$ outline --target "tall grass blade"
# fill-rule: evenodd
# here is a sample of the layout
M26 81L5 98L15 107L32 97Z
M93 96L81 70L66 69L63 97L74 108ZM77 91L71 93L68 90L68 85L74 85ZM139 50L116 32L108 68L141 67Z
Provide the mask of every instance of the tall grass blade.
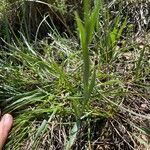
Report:
M96 70L95 67L92 75L92 77L89 87L89 98L91 94L95 85L96 75Z
M56 107L53 112L49 118L48 122L47 120L43 120L42 124L38 127L37 132L33 140L32 146L30 147L35 148L37 143L38 138L40 140L45 132L47 131L49 124L48 126L49 121L50 123L51 121L54 117L58 109L58 107Z
M36 56L37 54L36 53L29 44L24 35L19 31L19 32L23 39L25 43L28 48L29 51Z
M136 64L136 68L135 75L136 79L139 75L139 73L141 66L144 55L144 53L146 49L145 45L143 49L141 49L140 55Z
M90 10L90 0L85 0L83 1L84 15L84 19L85 23L89 18Z
M78 12L75 12L75 16L76 20L79 33L81 45L82 48L85 49L86 43L85 38L86 40L86 32L82 22L78 14L76 13Z
M98 20L99 22L99 17L98 19L100 8L100 0L96 0L95 8L93 10L91 14L90 18L87 19L85 24L86 32L87 36L86 34L86 40L88 44L92 41L92 39L94 32L97 22Z
M89 81L88 83L89 79L89 72L90 68L89 63L89 55L88 44L86 40L87 38L86 31L82 23L80 18L76 12L76 19L79 32L80 36L81 45L83 56L83 79L84 89L84 93L85 99L88 99L88 91Z

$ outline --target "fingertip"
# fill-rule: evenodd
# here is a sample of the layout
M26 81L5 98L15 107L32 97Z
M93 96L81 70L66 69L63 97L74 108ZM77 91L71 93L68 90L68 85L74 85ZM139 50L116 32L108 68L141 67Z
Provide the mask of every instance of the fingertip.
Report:
M4 126L8 128L8 126L12 126L13 122L13 118L12 115L8 114L6 114L2 117L1 122L2 122Z
M5 114L2 118L0 122L0 150L2 149L5 142L6 141L9 134L9 130L10 131L13 124L13 119L12 115L8 114Z

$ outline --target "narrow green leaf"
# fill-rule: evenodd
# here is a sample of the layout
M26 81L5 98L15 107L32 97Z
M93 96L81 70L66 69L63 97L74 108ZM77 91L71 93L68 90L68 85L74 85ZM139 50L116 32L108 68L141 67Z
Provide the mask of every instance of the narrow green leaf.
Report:
M86 45L85 41L86 37L86 33L84 27L80 18L78 14L77 13L76 11L75 14L75 15L78 29L80 37L80 40L82 48L86 49L85 48L85 44Z
M117 39L119 39L121 37L122 33L125 28L127 24L127 17L122 24L122 25L118 32Z
M94 67L94 69L91 81L89 87L89 94L91 94L95 85L96 75L96 69ZM90 95L89 96L90 98Z
M100 0L96 0L95 8L93 10L90 17L87 21L86 26L86 31L87 35L86 39L88 44L90 44L91 41L93 36L94 32L97 22L97 20L100 20L98 19L100 8Z
M113 46L117 41L116 37L117 39L117 35L118 31L116 27L115 27L111 33L110 31L110 38L111 42L110 40L112 46L113 48Z
M88 0L84 0L83 3L84 7L83 5L84 9L84 19L85 23L89 18L90 10L90 1Z
M26 39L24 35L19 31L19 32L23 39L29 51L36 56L37 54L36 53L29 44Z
M136 65L136 69L135 67L136 70L135 71L136 79L138 77L140 69L144 55L146 48L145 46L143 49L141 49L140 55L138 59Z
M79 103L78 99L73 99L72 102L74 110L74 112L76 116L76 118L79 118L81 114L81 111L79 107L80 107L80 103Z
M40 140L45 132L47 131L49 124L48 126L49 121L50 123L51 121L54 117L59 107L56 107L53 112L50 116L48 121L44 119L41 125L38 127L37 132L34 138L32 145L33 149L36 145L37 143L37 140Z
M89 54L88 45L86 39L87 39L86 37L87 35L84 27L82 23L80 18L79 17L77 13L75 13L76 17L77 24L80 36L81 45L83 54L83 76L84 92L84 96L86 100L88 96L88 88L89 72L90 69L89 64Z

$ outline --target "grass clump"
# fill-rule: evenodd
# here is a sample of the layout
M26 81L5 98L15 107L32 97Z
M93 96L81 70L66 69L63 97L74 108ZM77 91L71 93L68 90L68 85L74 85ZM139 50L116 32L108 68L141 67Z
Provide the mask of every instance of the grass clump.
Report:
M87 0L83 0L83 13L79 14L76 10L75 16L74 14L77 29L70 34L66 30L62 33L51 20L40 20L42 25L43 21L47 26L49 32L42 39L37 36L37 34L33 34L33 39L28 36L28 30L19 30L16 35L9 23L5 28L9 33L13 34L14 38L9 35L11 34L6 34L6 38L2 38L3 44L0 53L0 105L3 113L7 112L12 113L15 119L14 126L12 130L7 144L5 148L10 149L70 149L129 149L144 148L148 147L148 143L149 99L149 51L148 40L143 43L131 39L136 37L133 32L131 37L124 34L130 27L127 15L123 16L121 11L114 17L111 16L110 8L102 1L97 0L92 4ZM40 1L39 5L43 3L49 4L48 1ZM64 9L69 6L63 1ZM39 27L35 33L40 33ZM65 14L61 13L62 17ZM144 39L148 38L145 35Z

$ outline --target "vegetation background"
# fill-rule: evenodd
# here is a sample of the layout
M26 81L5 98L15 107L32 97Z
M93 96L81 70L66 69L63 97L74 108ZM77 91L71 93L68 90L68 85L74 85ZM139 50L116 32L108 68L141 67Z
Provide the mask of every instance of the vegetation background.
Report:
M150 54L149 38L150 22L150 4L149 0L109 0L105 1L101 0L34 0L1 0L0 3L0 100L0 106L2 113L10 112L14 117L14 125L5 148L7 150L11 149L16 150L68 150L72 149L77 150L146 150L150 149Z

